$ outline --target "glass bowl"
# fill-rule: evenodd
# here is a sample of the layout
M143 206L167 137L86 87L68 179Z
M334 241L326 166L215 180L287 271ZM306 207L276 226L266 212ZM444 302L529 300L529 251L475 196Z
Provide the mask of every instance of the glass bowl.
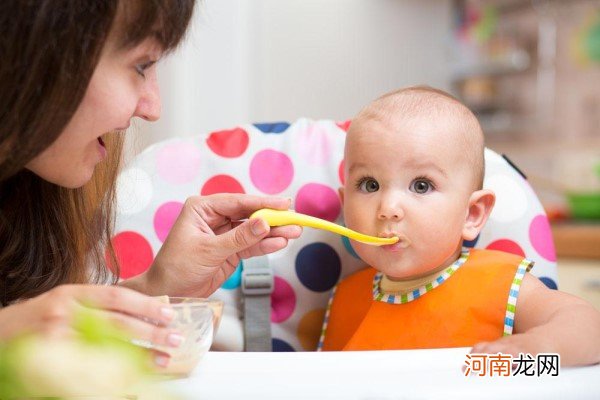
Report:
M215 334L220 322L223 311L223 302L219 300L212 300L203 298L169 297L168 300L175 312L175 317L168 326L182 335L185 339L178 348L162 346L155 346L156 349L170 355L169 365L159 372L169 375L182 376L188 376L210 348Z

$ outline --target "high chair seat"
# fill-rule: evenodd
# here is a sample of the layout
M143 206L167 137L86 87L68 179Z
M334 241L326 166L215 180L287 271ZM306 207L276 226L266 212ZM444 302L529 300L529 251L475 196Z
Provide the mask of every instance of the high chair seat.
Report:
M345 134L350 122L339 123L329 120L299 119L291 125L285 122L247 125L186 138L170 139L151 146L138 155L121 174L118 181L118 211L115 235L112 239L121 267L121 279L135 276L148 268L179 213L186 198L192 195L208 195L221 192L284 196L293 198L293 207L296 211L343 224L337 189L343 184L343 151ZM291 242L286 249L268 256L268 264L275 273L270 312L273 351L312 351L316 349L330 291L340 279L365 266L353 250L347 239L327 232L306 228L301 237ZM549 222L539 200L524 176L509 160L487 148L485 152L486 170L484 186L496 191L497 201L488 223L477 239L464 246L502 250L522 255L536 261L532 272L551 288L557 288L556 257ZM219 350L243 350L241 307L242 262L235 272L212 297L224 300L226 304L224 316L214 345Z

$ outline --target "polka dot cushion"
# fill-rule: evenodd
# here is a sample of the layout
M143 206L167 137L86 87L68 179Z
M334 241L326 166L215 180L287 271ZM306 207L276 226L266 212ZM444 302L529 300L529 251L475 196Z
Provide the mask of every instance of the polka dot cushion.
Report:
M325 120L300 119L292 124L284 123L254 124L194 137L168 140L154 145L142 152L118 178L118 211L116 235L112 238L121 267L121 279L135 276L148 268L179 213L186 198L192 195L208 195L220 192L286 196L293 198L293 208L299 212L343 224L337 189L343 184L343 150L345 134L350 122L341 123ZM346 238L323 231L305 228L303 235L283 250L268 257L275 274L271 316L274 351L311 351L316 349L329 292L339 280L364 266ZM535 194L523 176L507 160L487 149L485 186L497 192L497 204L485 229L476 240L464 245L497 249L524 255L536 261L534 272L550 287L556 287L556 259L548 221ZM242 262L234 273L212 297L224 300L226 305L224 318L215 342L217 349L242 350L243 342L240 315L240 289Z

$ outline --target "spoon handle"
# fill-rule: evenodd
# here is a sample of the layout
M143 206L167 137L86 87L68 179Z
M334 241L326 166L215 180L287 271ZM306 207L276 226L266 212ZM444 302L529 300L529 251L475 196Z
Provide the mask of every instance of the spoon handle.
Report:
M393 244L398 241L398 237L386 238L376 237L360 233L334 223L318 218L290 211L267 209L261 209L252 214L250 218L262 218L271 226L294 225L298 225L325 230L344 236L366 244L375 245L382 245Z

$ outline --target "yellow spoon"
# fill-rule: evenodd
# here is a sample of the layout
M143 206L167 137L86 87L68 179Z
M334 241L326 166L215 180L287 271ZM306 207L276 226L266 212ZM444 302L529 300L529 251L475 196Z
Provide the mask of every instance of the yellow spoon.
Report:
M385 238L371 236L357 232L347 228L325 220L291 211L268 209L264 208L257 211L252 214L249 218L259 218L263 219L271 226L298 225L325 230L342 235L352 239L366 244L378 246L393 244L399 240L399 237Z

